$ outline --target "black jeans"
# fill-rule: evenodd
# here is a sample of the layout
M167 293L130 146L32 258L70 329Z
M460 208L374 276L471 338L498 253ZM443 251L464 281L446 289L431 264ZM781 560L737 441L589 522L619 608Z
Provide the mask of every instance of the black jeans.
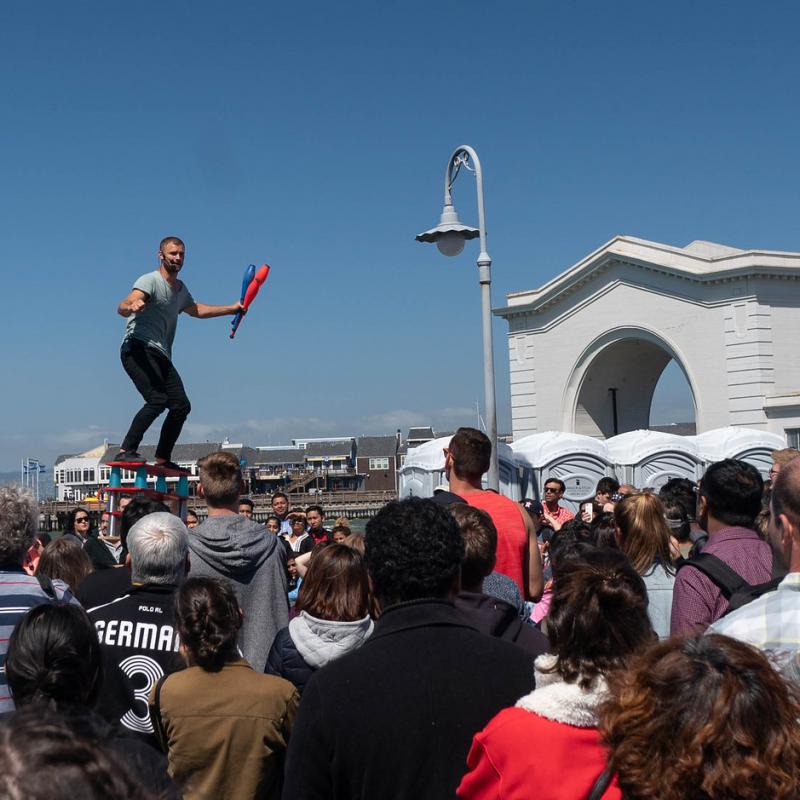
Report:
M133 338L123 343L120 355L123 367L146 402L135 416L121 446L124 451L136 451L146 431L157 417L167 408L168 413L164 421L156 451L156 457L171 461L172 451L191 408L180 377L172 362L164 355Z

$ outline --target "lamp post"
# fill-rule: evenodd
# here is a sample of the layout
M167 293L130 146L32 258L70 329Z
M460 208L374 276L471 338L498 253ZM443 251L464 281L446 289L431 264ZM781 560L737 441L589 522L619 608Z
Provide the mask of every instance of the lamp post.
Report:
M417 241L436 243L440 252L447 256L455 256L462 252L466 240L480 237L480 250L477 260L481 292L485 405L487 433L492 445L492 454L488 477L488 488L499 491L496 409L491 316L491 259L488 253L484 213L483 179L480 161L474 149L467 145L460 145L453 153L449 161L445 176L444 189L444 207L438 226L416 236ZM452 201L451 189L462 167L475 174L477 187L478 229L461 224Z

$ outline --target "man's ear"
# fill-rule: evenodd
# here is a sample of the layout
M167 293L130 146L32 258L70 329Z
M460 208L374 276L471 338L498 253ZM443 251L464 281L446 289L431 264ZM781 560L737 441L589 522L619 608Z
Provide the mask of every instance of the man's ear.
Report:
M203 498L205 497L204 490L202 484L198 482L196 489L197 496Z
M702 518L706 514L708 505L707 498L703 495L698 495L697 506L697 515L696 515L698 519Z
M131 569L132 561L130 554L131 553L127 553L126 555L125 562L125 566L129 569Z

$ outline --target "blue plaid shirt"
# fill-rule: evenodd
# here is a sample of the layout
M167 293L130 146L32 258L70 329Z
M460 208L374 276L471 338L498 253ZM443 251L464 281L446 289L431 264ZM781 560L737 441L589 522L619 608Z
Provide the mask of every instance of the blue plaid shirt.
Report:
M765 594L713 623L705 632L725 635L748 643L768 653L778 665L783 668L800 653L800 572L791 572L785 576L776 590Z

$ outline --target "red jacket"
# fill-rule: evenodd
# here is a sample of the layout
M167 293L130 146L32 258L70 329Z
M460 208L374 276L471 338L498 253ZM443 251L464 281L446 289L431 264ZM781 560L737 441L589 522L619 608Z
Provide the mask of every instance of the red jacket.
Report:
M606 766L606 751L595 728L579 727L549 719L519 707L502 710L474 739L468 758L469 773L462 779L456 795L464 800L541 800L584 800ZM602 800L621 800L622 796L615 778L602 796Z

